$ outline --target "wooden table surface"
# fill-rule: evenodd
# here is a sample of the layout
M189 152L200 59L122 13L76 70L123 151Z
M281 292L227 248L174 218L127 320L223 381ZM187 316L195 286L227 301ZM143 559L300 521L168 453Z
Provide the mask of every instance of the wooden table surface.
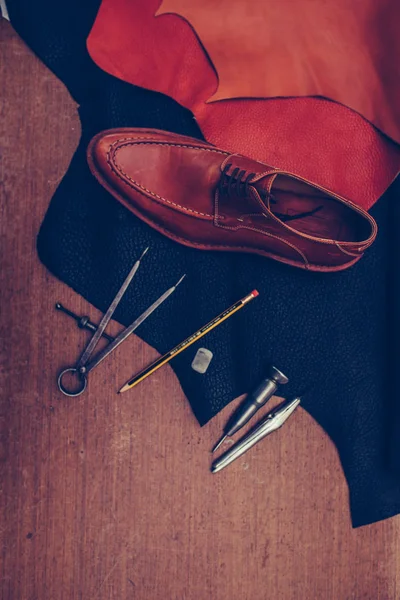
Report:
M203 429L199 427L170 367L164 368L137 388L134 399L115 395L116 386L132 373L132 355L143 365L157 356L154 350L133 336L122 351L103 363L92 378L89 391L81 399L67 400L56 389L56 374L60 366L74 360L88 336L53 308L59 299L74 311L99 319L99 313L73 291L53 277L38 260L35 245L38 230L53 193L66 170L81 133L75 105L63 85L34 56L4 20L0 24L0 118L1 336L0 475L1 533L0 586L3 600L157 600L315 600L398 600L400 596L400 518L396 518L356 530L351 529L346 484L333 443L302 408L284 428L218 475L210 474L210 450L232 408L232 404Z

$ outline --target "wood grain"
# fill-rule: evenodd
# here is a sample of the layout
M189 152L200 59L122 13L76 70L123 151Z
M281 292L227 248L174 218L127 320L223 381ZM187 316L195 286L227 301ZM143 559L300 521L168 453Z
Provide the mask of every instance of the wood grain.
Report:
M98 368L91 378L89 390L83 398L67 401L56 389L56 374L61 366L75 359L87 336L52 307L58 299L77 312L98 320L98 312L70 289L51 276L39 262L35 247L36 235L53 192L67 168L80 134L76 108L64 87L32 54L4 20L0 25L0 70L2 94L0 100L1 351L0 460L1 547L0 576L2 600L91 600L120 599L217 600L313 599L334 600L397 600L400 596L400 518L356 530L351 530L346 486L336 451L327 436L302 409L284 428L224 471L211 476L209 449L218 437L232 405L201 430L169 366L162 369L131 392L119 397L114 390L132 374L133 363L140 367L156 357L155 351L134 337ZM114 333L120 328L113 322Z

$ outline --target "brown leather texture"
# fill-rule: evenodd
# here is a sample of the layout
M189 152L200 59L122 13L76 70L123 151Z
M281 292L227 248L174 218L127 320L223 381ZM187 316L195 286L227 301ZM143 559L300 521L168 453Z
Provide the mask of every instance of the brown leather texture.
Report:
M318 271L336 271L345 269L357 262L376 237L377 228L374 219L366 212L349 201L300 177L241 155L230 153L197 139L157 130L134 128L124 128L101 132L90 142L87 153L88 162L92 172L104 187L138 217L166 236L182 244L204 250L238 251L256 253L300 268Z
M89 52L94 61L107 72L133 84L167 94L192 111L204 135L208 141L233 153L239 153L298 175L329 189L366 209L370 208L392 182L400 169L400 148L354 111L342 105L324 99L307 97L297 98L220 100L212 103L206 102L218 89L218 77L192 27L182 18L171 14L154 17L160 6L160 0L103 0L87 43Z
M157 14L174 13L184 18L194 29L203 44L218 75L218 88L208 101L236 98L259 98L305 96L321 96L338 102L356 111L396 142L400 142L400 80L398 72L400 57L400 38L399 34L400 4L397 0L329 0L322 2L311 0L262 0L163 0Z

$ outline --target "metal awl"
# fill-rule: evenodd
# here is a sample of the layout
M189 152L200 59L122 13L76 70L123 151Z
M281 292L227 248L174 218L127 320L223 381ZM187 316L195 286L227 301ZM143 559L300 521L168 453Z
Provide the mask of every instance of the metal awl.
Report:
M280 385L285 385L288 381L288 377L275 367L271 366L269 370L269 374L267 378L263 380L253 392L249 394L245 400L240 404L228 421L224 428L223 435L213 448L211 452L215 452L220 447L227 437L232 436L248 422L255 414L275 393Z
M212 463L211 471L215 473L223 469L246 452L265 437L282 426L296 409L300 403L301 399L299 396L293 399L285 402L269 413L263 418L259 422L251 431L244 436L217 459Z

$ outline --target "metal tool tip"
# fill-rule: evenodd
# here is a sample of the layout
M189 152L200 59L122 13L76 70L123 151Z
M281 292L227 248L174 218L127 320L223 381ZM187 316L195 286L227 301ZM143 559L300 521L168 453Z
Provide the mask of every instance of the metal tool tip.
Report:
M184 274L175 285L174 287L177 287L183 280L186 276L186 274Z
M62 305L61 304L57 302L55 305L55 307L57 310L61 310L62 309Z
M218 459L211 465L211 471L212 473L216 473L221 470L224 466L222 462Z
M215 445L212 449L211 452L213 453L220 447L227 437L227 436L225 433Z
M148 251L150 247L147 247L143 252L139 259L139 260L143 260L142 259Z

